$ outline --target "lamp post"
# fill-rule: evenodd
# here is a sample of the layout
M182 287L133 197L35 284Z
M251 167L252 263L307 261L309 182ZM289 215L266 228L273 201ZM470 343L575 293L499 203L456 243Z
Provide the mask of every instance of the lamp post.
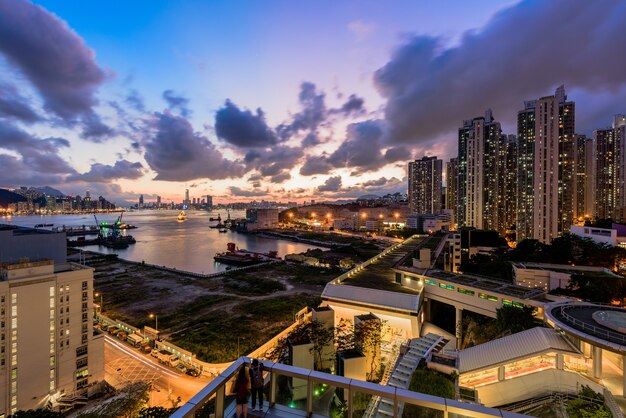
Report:
M101 293L96 292L94 295L97 299L98 296L100 299L100 301L99 310L101 314L103 310L103 294Z
M149 316L150 318L154 318L155 320L155 324L156 338L158 341L158 318L157 314L152 314L152 312Z

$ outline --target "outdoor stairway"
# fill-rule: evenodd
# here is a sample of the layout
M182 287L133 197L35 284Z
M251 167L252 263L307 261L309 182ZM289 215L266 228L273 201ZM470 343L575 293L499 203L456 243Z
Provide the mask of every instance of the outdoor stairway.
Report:
M448 341L443 337L433 333L430 333L423 337L410 340L408 347L408 351L403 355L397 361L389 379L386 384L393 387L403 389L408 389L411 381L412 376L421 360L427 358L431 352L441 350ZM373 397L364 415L365 418L379 418L394 417L393 402L387 398ZM400 402L399 407L398 416L402 416L402 412L404 404Z

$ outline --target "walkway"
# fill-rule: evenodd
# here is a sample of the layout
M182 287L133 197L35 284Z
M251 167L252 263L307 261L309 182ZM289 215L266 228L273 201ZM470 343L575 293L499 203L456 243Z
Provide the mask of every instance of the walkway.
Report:
M387 385L400 389L408 389L413 375L421 360L427 358L433 350L443 348L448 341L443 337L432 333L429 333L423 337L412 339L409 344L407 351L396 364ZM381 417L385 418L394 416L394 407L393 402L386 398L377 397L373 398L364 416L374 418ZM398 402L398 416L402 416L404 406L404 402Z

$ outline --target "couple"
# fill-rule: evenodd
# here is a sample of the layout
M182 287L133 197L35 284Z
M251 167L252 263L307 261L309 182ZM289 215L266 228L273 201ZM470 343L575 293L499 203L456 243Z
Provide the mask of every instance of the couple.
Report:
M253 411L256 411L256 400L258 394L259 402L259 410L263 411L263 387L264 383L263 376L263 364L256 359L253 360L247 377L245 367L242 367L234 384L232 392L236 395L237 410L236 415L237 418L247 418L248 412L248 398L251 389L252 393L252 407Z

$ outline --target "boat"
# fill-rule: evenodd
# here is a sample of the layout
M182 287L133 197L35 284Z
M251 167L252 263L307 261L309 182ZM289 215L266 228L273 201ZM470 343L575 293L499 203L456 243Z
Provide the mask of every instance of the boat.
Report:
M221 233L225 233L229 231L225 228L223 228L219 229L220 234Z
M238 249L235 243L231 242L227 244L227 252L219 253L214 256L214 261L237 266L245 266L257 264L270 261L280 260L276 251L271 251L266 254L256 252L248 251L244 249Z
M209 219L210 221L214 221L221 222L221 217L218 213L218 217L215 218L211 217Z
M226 227L224 224L220 223L216 224L218 225L213 225L209 226L209 228L216 229L222 229Z
M42 224L36 224L35 227L36 228L48 227L52 227L54 225L52 224L46 224L40 223Z
M182 211L178 214L177 219L177 221L182 222L184 222L186 220L187 216L185 212L183 211Z

